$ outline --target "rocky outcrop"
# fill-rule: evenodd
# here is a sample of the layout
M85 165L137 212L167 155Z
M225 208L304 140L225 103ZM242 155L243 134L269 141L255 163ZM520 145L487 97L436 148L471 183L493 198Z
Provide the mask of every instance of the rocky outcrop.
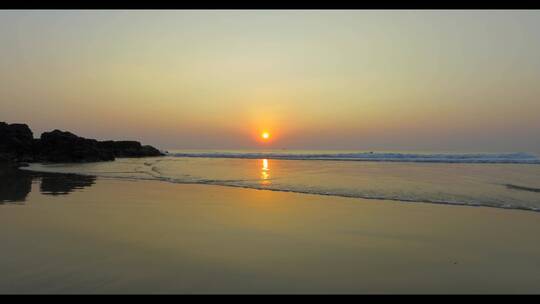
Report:
M27 125L23 124L8 124L0 121L0 161L9 162L23 162L32 161L33 157L34 142L33 133Z
M32 132L28 126L23 124L7 124L0 121L0 162L85 162L108 161L113 160L117 157L144 157L159 156L163 155L159 150L151 146L144 146L140 143L136 141L99 141L78 136L72 133L58 130L43 133L39 139L34 139Z
M136 141L103 141L99 142L99 146L107 151L111 151L115 157L142 157L159 156L163 155L159 150L151 146L146 145L144 146L140 143Z
M110 151L101 148L97 140L80 137L72 133L58 130L55 130L51 132L46 132L42 134L36 148L37 153L36 160L42 162L90 162L114 160L114 154Z

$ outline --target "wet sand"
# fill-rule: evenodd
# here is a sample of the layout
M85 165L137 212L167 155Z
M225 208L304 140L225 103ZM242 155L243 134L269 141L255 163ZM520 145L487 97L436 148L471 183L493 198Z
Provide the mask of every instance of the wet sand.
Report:
M19 201L0 204L0 293L540 293L540 212L357 199L200 185L185 185L151 181L131 181L100 178L61 190L44 191L42 178L32 180L28 195Z

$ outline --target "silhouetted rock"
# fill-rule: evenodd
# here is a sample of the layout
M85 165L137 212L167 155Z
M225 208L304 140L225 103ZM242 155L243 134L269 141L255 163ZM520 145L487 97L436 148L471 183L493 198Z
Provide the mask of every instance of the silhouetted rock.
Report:
M164 155L157 149L151 146L144 146L140 143L136 141L106 141L100 142L94 139L89 139L78 136L72 133L58 130L43 133L40 139L34 139L32 132L28 126L24 124L8 124L0 121L0 163L43 162L87 162L108 161L113 160L117 157L145 157L160 156Z
M159 150L151 146L142 146L140 142L134 141L103 141L98 143L102 148L112 152L115 157L140 157L161 156L163 155Z
M6 162L33 161L33 150L34 144L33 133L27 125L23 124L8 124L0 121L0 161Z
M37 155L36 160L44 162L89 162L114 160L114 156L111 151L101 148L98 141L93 139L88 139L81 137L69 132L64 132L59 130L55 130L51 132L46 132L42 134L37 148L39 152Z

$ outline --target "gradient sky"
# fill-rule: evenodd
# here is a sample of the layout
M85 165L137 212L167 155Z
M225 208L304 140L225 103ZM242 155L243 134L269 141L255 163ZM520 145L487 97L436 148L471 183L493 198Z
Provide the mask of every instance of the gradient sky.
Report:
M0 121L29 123L36 135L55 128L69 130L83 136L101 139L135 139L164 148L213 148L230 149L253 148L401 150L470 151L540 151L540 12L536 11L0 11ZM262 130L271 131L272 141L263 145L257 138Z

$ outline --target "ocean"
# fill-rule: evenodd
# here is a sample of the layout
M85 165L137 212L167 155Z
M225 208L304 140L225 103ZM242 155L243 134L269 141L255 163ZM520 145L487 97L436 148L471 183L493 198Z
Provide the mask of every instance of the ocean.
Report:
M528 153L423 153L356 151L291 151L287 150L265 151L172 150L163 158L121 159L111 162L76 164L32 164L26 169L45 172L72 173L108 178L152 180L184 184L204 184L265 190L304 193L308 194L399 201L491 207L540 211L540 159L537 155Z

